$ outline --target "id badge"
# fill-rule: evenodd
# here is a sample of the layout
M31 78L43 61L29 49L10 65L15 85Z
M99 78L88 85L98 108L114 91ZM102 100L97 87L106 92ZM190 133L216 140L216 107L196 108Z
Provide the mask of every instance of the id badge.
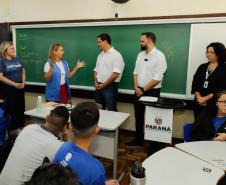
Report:
M208 88L208 81L204 81L203 87L206 88Z

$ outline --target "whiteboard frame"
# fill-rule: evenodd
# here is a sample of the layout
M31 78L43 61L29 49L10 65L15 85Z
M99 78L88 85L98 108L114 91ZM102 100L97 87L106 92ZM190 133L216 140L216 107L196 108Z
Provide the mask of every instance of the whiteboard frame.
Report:
M217 17L195 18L186 18L168 19L164 19L142 20L120 21L113 21L93 22L89 22L69 23L65 23L43 24L35 24L11 25L10 28L12 32L13 40L13 42L16 48L16 29L25 28L42 28L63 27L72 27L93 26L99 26L130 25L152 24L167 24L178 23L176 24L183 23L207 23L226 22L226 17L222 16L223 17ZM193 100L195 96L189 95L191 94L187 92L187 78L186 81L186 87L185 94L163 93L161 93L161 97L165 97L178 99ZM88 90L94 91L94 87L87 86L71 85L69 86L73 89L77 89ZM134 90L119 89L120 94L121 93L128 94L134 94ZM36 85L45 86L45 83L27 82L26 83L26 84L31 85ZM189 56L190 54L190 49L189 51ZM189 44L190 46L190 42L189 40Z

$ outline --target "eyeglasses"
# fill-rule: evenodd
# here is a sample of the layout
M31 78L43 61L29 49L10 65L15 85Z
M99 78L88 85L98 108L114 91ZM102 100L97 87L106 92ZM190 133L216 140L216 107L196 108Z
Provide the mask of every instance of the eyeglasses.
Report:
M223 105L226 105L226 100L218 100L218 104L219 103Z

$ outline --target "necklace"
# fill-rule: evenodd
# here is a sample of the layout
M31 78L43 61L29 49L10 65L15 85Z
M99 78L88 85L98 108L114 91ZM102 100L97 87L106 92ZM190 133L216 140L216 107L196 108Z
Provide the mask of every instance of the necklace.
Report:
M218 64L211 70L210 69L210 64L209 64L205 74L206 76L205 75L205 80L203 86L204 88L208 88L208 80L209 76L213 73L216 68L217 68Z

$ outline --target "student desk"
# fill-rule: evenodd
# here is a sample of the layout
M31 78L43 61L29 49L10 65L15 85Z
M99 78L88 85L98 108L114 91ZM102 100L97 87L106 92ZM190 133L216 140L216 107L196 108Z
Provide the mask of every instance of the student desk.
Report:
M198 158L226 171L226 142L216 141L197 141L195 142L189 142L178 144L176 144L176 147L181 150L190 154Z
M101 132L100 133L95 139L90 150L90 151L93 155L103 157L108 159L112 159L114 161L113 170L113 178L116 178L117 174L117 160L118 154L117 150L118 146L118 136L119 128L122 124L124 122L129 118L130 114L126 113L116 112L103 110L99 110L100 112L99 127L101 128ZM41 112L37 112L36 108L25 112L25 115L30 116L32 120L32 123L44 123L45 118L49 113L56 105L53 103L45 103Z
M148 158L143 162L143 165L146 169L146 185L216 185L220 179L224 176L224 171L210 164L188 154L175 148L169 147L161 150L155 153Z

